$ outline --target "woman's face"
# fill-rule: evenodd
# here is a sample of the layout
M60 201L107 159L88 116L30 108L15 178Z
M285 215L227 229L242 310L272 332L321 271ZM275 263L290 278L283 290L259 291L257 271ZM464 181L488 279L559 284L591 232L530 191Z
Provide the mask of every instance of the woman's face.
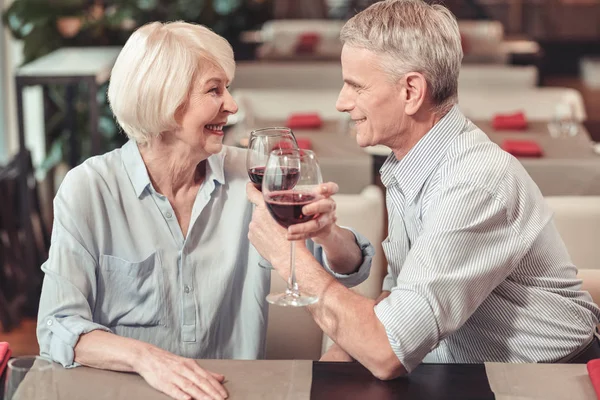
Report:
M187 104L177 112L176 117L179 127L174 133L176 139L184 143L190 150L206 157L220 152L222 148L223 134L223 127L226 123L229 115L237 112L238 108L227 88L229 83L225 73L220 67L210 67L196 79L191 89Z

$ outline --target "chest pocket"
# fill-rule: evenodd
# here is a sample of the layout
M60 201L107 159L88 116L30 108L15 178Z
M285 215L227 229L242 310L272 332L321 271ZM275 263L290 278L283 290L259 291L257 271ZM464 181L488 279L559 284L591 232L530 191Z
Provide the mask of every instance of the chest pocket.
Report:
M100 266L97 284L98 293L94 315L98 322L108 327L119 326L155 326L164 324L164 299L163 278L159 254L155 252L142 261L132 262L116 257L104 254L100 258Z

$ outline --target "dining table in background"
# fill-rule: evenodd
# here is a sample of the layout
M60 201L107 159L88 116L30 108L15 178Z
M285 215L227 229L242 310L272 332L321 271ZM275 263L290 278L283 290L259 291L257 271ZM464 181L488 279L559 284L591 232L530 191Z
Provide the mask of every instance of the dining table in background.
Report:
M596 196L600 195L600 155L594 149L594 145L584 125L576 123L579 131L576 136L569 136L553 137L550 133L548 121L529 121L527 129L520 131L494 130L491 121L472 121L485 132L492 141L501 146L505 140L532 141L539 145L543 153L542 157L517 157L537 185L544 196L577 196L581 195ZM382 164L390 153L390 149L384 146L376 146L364 149L373 157L373 174L377 173Z
M325 119L321 127L314 129L293 129L295 136L299 139L308 139L310 144L318 159L324 181L333 181L339 185L340 193L347 194L358 194L372 182L372 158L356 142L355 137L350 134L350 128L346 120L338 119ZM224 144L238 146L248 145L245 141L248 137L251 130L266 127L286 126L286 121L279 119L269 119L255 118L252 123L240 123L230 128L225 135Z

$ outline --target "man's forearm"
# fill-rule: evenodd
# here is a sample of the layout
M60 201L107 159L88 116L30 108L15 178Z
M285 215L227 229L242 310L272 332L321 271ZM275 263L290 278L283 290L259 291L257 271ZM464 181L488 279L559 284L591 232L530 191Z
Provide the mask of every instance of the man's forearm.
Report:
M296 262L297 266L296 273L298 282L302 290L319 296L319 301L308 308L316 322L327 335L351 356L365 366L376 376L382 379L390 379L405 373L404 369L390 346L385 329L375 314L374 307L376 303L373 299L366 298L355 293L345 287L324 271L307 250L302 250L297 253ZM277 266L278 271L286 267L282 261L281 266Z
M81 335L75 349L75 362L83 365L100 369L128 372L138 372L137 367L138 362L142 358L145 347L150 346L146 343L134 339L123 337L107 332L99 330L95 330L86 334Z
M362 252L357 243L354 234L348 230L335 225L332 229L332 233L323 240L314 239L316 243L322 246L327 258L330 268L337 273L342 274L350 274L356 272L362 263L363 259Z

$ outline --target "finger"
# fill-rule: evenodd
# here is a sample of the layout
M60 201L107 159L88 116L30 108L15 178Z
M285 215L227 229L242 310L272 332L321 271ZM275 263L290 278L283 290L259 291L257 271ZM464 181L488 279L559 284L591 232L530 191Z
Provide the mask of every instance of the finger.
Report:
M206 372L208 372L218 381L222 383L225 379L224 375L217 373L209 371Z
M191 371L196 378L203 378L204 380L200 379L197 386L203 387L202 384L205 384L206 381L210 386L211 392L206 392L214 395L215 394L219 396L218 399L222 399L227 397L227 392L220 382L217 378L213 376L211 372L201 368L197 362L192 361L191 368L192 366L192 371ZM224 378L221 374L220 376Z
M214 387L213 383L211 382L207 379L206 379L199 385L200 389L204 391L206 395L206 398L212 400L223 400L227 398L226 394L224 395L220 393L218 389ZM218 384L215 380L214 382Z
M327 197L336 194L339 190L339 186L334 182L326 182L328 183L324 183L319 186L319 193L324 196Z
M319 200L309 204L305 205L302 209L303 214L308 215L330 213L336 210L336 205L335 201L329 198Z
M258 206L264 204L264 201L262 193L254 187L254 185L250 182L248 182L246 186L246 193L248 198L250 202Z
M224 398L222 396L214 397L210 392L205 389L205 387L210 386L204 381L200 378L198 381L190 379L185 376L179 375L174 383L185 393L189 395L196 400L200 399L215 400L221 400Z
M169 396L174 399L181 400L191 400L192 398L191 396L183 391L177 386L174 384L168 384L162 391Z
M288 235L298 235L315 233L319 231L325 227L332 224L335 220L335 216L330 213L326 213L328 214L323 214L318 217L317 218L307 222L293 225L288 228Z

